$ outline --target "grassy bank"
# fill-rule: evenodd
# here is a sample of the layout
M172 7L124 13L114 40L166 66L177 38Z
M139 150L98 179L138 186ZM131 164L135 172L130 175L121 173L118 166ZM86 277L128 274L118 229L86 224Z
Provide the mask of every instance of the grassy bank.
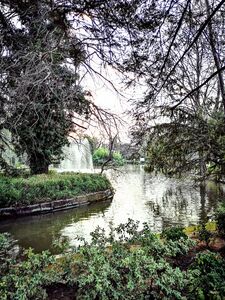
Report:
M17 206L28 205L53 200L71 198L78 195L105 190L111 187L109 180L104 176L97 174L69 173L61 173L55 174L44 175L46 174L32 176L25 178L21 177L13 178L2 176L0 178L0 207Z

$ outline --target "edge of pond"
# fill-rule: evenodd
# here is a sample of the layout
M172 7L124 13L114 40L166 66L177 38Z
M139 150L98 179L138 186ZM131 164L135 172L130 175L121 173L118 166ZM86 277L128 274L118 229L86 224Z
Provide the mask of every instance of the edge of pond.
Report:
M91 204L91 203L107 201L109 200L112 201L114 194L114 189L107 189L107 190L95 192L77 196L72 198L67 199L63 199L45 202L19 207L12 207L0 208L0 221L11 218L42 214L53 213L57 211L66 210L74 208Z

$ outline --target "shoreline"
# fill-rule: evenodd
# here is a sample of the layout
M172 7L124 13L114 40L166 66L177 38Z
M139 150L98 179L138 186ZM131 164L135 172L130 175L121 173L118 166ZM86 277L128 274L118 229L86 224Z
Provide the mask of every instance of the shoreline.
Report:
M38 215L52 213L59 211L66 210L83 206L89 205L97 202L112 201L114 194L113 189L107 189L107 190L89 193L81 195L71 198L44 202L36 204L28 205L19 207L15 207L11 206L11 207L0 208L0 222L7 219L21 217L34 215Z

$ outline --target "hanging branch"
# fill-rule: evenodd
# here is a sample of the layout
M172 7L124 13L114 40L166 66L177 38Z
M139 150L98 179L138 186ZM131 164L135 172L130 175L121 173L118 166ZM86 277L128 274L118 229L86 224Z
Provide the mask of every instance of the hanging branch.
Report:
M225 0L223 0L219 2L219 3L209 16L207 18L204 23L200 26L199 30L198 30L196 35L190 44L187 48L183 53L182 55L178 60L170 71L169 74L167 74L166 78L158 91L157 95L159 93L165 85L168 80L172 74L175 70L178 64L182 61L185 56L197 41L206 27L207 27L209 23L212 19L214 16L222 6L225 2Z
M113 160L113 150L115 141L117 137L117 133L114 137L110 136L109 139L109 155L106 161L102 164L100 174L102 175L103 172L105 167L107 166L107 164Z
M210 76L201 84L195 88L191 91L175 105L170 108L173 111L185 100L193 94L200 89L205 85L219 73L225 70L225 66L222 67L218 70L216 71Z
M183 22L185 16L187 11L188 6L191 1L192 0L187 0L185 7L183 11L177 27L174 35L172 40L170 44L165 58L162 66L160 70L160 72L158 76L157 85L158 83L158 82L165 67L167 61L169 57L170 53L171 50L175 40L179 32Z

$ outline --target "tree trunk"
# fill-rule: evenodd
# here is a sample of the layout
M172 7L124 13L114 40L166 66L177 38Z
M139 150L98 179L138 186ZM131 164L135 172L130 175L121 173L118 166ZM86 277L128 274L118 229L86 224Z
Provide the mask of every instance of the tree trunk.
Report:
M47 174L49 169L49 165L50 165L48 161L47 162L43 155L42 155L35 153L30 156L29 163L30 170L32 175L41 174Z
M203 153L203 151L199 151L199 163L200 175L202 179L205 179L206 173L207 170L205 161Z

